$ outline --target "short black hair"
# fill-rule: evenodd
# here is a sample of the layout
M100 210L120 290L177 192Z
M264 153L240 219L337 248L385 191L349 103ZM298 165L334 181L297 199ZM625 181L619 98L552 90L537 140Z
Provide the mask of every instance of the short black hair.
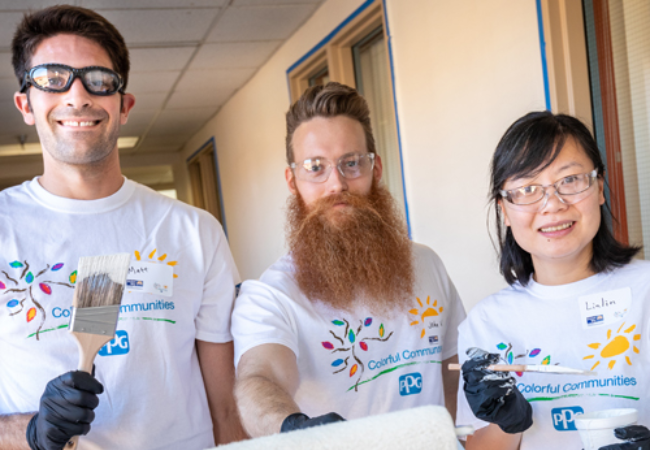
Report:
M67 5L57 5L25 14L17 28L12 41L12 62L15 74L20 85L22 83L25 71L30 68L32 57L40 43L45 39L61 34L69 34L81 36L95 42L106 51L113 65L113 69L123 78L123 89L125 89L128 82L130 65L128 49L122 36L116 28L100 14L85 8Z
M604 179L605 168L597 144L586 126L577 118L567 115L542 111L528 113L514 122L505 133L498 144L491 163L490 199L495 209L495 222L497 234L500 270L506 281L511 285L518 282L525 287L534 271L531 255L518 245L509 227L503 225L501 210L498 203L501 198L500 190L508 179L535 176L546 168L557 158L567 139L571 138L575 140L593 163L598 172L598 177ZM593 240L593 252L590 267L594 273L600 273L628 264L642 247L624 245L616 240L609 225L614 218L606 202L601 208L601 219L599 228Z

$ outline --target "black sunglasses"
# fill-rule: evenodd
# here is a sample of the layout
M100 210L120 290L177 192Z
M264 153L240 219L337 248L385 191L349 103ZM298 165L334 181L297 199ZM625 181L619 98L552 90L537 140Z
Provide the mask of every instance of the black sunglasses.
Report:
M42 64L25 71L23 80L20 91L22 93L26 92L27 88L31 86L46 92L57 93L62 93L68 91L76 78L80 78L85 89L91 94L101 96L107 96L115 94L117 92L124 93L123 89L123 81L120 75L110 69L98 66L90 66L79 69L60 64Z

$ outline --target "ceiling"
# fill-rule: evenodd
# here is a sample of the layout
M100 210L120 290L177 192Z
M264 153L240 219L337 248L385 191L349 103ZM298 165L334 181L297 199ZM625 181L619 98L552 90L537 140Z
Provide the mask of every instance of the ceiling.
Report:
M136 96L136 105L121 132L121 136L138 136L136 147L120 150L123 155L142 154L154 152L177 152L266 61L291 34L310 17L323 0L76 0L64 2L96 10L116 26L123 35L130 50L131 68L127 90ZM61 0L0 0L0 155L16 154L16 149L27 154L40 151L38 146L30 145L39 142L35 129L24 124L20 115L13 105L13 94L19 86L11 67L10 42L17 23L27 10L63 3ZM26 145L19 146L21 138Z

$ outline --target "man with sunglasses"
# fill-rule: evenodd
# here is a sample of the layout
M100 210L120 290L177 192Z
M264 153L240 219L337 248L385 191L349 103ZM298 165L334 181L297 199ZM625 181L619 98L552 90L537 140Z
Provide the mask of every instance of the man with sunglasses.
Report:
M456 328L465 316L459 297L438 256L428 248L410 241L401 210L381 183L382 161L376 152L367 103L354 89L335 83L309 88L287 113L287 166L285 174L289 191L287 235L289 253L276 262L256 281L245 281L235 304L232 331L235 338L235 360L238 376L235 391L243 424L249 435L258 436L430 404L446 405L454 416L458 375L446 371L447 364L456 361Z
M220 225L208 213L160 195L121 176L117 138L136 100L126 90L129 67L128 51L120 33L103 17L85 8L57 6L27 14L19 25L12 44L14 69L21 87L14 100L26 123L36 127L43 150L44 175L0 194L0 449L63 449L72 437L80 434L79 449L202 449L244 437L232 394L234 374L230 316L238 274ZM67 331L79 257L126 252L133 255L115 338L98 353L93 375L74 370L79 358L78 348Z

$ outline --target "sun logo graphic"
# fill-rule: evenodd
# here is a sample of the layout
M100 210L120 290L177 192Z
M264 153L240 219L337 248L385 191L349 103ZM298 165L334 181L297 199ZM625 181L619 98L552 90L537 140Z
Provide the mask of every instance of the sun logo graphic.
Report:
M443 311L443 306L437 307L437 300L434 301L432 306L430 303L430 298L428 295L426 302L426 307L420 299L416 297L418 303L420 308L414 308L409 310L409 314L415 315L418 320L415 320L410 323L410 326L414 326L422 324L422 329L420 334L420 338L423 339L426 333L425 319L428 317L435 317L440 315Z
M155 263L163 263L173 267L177 265L178 261L170 261L164 262L167 258L168 254L163 254L156 257L157 249L155 249L148 254L148 261ZM137 261L143 261L142 257L141 253L135 249L134 254ZM178 278L178 274L174 273L172 278ZM147 261L146 258L144 261Z
M602 343L596 343L588 344L589 348L596 350L602 349L599 354L594 354L584 357L583 360L594 359L599 357L609 361L607 364L609 370L613 369L617 361L616 357L620 356L627 352L632 347L633 352L638 354L639 350L635 345L631 344L630 340L634 341L638 341L642 338L640 334L632 334L637 325L632 325L624 330L625 321L618 329L613 337L611 328L607 330L607 342L603 347ZM591 368L592 372L601 362L599 358ZM630 357L626 354L625 359L628 365L632 365Z

